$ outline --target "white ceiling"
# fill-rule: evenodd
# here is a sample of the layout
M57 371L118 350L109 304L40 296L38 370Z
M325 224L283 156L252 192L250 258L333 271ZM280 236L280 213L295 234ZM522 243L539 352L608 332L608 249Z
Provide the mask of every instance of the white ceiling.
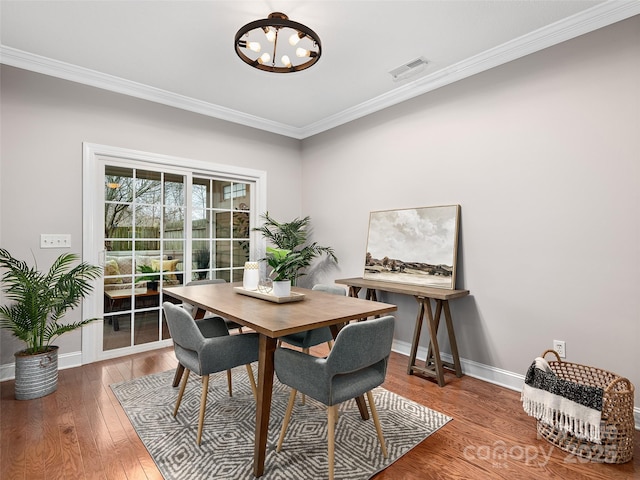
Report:
M361 0L191 1L1 0L0 59L2 63L166 104L295 138L305 138L463 78L640 13L640 2L633 0L505 0L371 1ZM234 34L243 25L275 11L285 12L291 20L306 24L321 37L323 53L318 63L308 70L291 74L274 74L253 69L238 59L233 47ZM420 74L395 83L388 72L421 56L430 62Z

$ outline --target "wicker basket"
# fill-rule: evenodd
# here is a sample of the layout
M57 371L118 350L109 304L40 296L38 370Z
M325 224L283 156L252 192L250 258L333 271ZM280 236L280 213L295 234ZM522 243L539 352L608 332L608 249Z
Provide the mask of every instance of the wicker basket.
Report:
M554 350L547 350L542 355L543 359L547 353L554 353L558 361L549 361L548 363L553 372L562 379L584 385L599 387L604 390L601 424L601 440L600 444L577 438L571 434L557 430L553 427L537 422L537 432L549 442L565 451L593 462L604 463L625 463L632 459L634 446L634 387L629 380L607 371L596 368L568 362L563 362Z

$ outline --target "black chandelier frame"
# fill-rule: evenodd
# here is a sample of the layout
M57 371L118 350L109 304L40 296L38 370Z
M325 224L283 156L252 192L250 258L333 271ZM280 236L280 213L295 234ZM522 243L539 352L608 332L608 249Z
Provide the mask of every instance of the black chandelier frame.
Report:
M278 73L289 73L301 71L307 69L315 64L320 59L322 51L322 46L319 36L310 28L300 23L288 19L288 15L278 12L273 12L265 19L257 20L249 23L240 28L235 36L234 43L236 53L247 64L257 69L269 72ZM286 28L297 31L299 39L308 38L318 50L309 50L309 55L303 63L295 64L292 62L290 66L276 66L278 41L288 41L278 37L283 28ZM270 27L275 30L275 38L273 42L273 52L269 62L262 62L260 57L253 59L244 52L247 48L246 42L243 37L248 36L250 32L260 29L265 33Z

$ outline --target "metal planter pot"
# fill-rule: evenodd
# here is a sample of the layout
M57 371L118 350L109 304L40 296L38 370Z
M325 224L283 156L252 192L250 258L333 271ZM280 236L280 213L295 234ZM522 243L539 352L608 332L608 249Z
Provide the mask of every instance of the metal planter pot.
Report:
M56 391L58 383L58 346L50 346L48 352L32 355L28 355L23 352L17 352L15 355L15 398L18 400L26 400L38 398L45 396Z

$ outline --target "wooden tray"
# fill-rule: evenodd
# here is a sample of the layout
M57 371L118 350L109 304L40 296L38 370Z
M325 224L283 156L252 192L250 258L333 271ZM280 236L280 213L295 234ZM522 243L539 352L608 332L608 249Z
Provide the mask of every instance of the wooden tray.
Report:
M235 292L240 294L257 298L275 303L287 303L291 302L300 301L304 299L305 295L301 293L291 292L291 295L286 297L279 297L272 295L274 294L263 293L256 290L256 291L247 290L242 287L234 287Z

